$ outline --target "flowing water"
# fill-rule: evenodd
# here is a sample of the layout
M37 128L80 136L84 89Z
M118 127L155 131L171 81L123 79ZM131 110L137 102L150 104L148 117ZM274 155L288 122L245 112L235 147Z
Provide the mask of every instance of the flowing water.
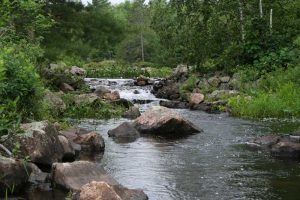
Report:
M204 130L202 133L178 140L165 140L157 138L143 137L132 143L117 143L107 136L107 131L128 120L122 119L114 119L106 121L90 120L79 121L78 126L98 131L104 138L107 145L103 159L99 161L111 175L123 185L130 188L142 188L151 200L181 200L256 199L272 200L277 199L300 199L300 164L295 161L285 161L272 158L267 152L255 151L247 148L245 142L258 135L277 132L288 133L298 126L300 122L271 120L260 122L253 122L230 117L226 114L208 114L200 111L176 110L193 123ZM100 85L113 90L118 90L121 97L139 103L140 109L143 111L159 102L150 92L151 87L138 87L133 85L133 80L125 80L85 79L92 89Z
M300 166L299 162L274 159L267 153L248 149L244 143L257 135L279 132L290 132L300 123L291 121L281 122L276 121L252 122L230 117L225 114L208 114L200 111L176 110L193 123L204 130L204 132L184 139L170 141L157 138L140 138L132 143L120 144L107 137L107 131L127 120L121 119L102 121L88 120L82 121L79 126L99 131L106 141L106 148L104 156L101 162L110 174L116 178L120 183L130 188L141 188L146 192L151 200L175 200L184 199L188 200L207 199L300 199ZM158 100L150 93L150 88L133 86L133 80L116 80L90 79L86 82L92 87L100 85L119 91L121 97L132 101L137 100L151 100L150 104L140 105L142 111L150 106L158 104Z

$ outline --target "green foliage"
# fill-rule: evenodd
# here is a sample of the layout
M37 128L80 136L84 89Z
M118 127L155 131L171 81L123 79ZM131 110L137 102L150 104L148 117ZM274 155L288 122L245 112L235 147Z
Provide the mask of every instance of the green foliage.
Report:
M126 108L120 105L114 105L107 102L99 101L97 101L91 104L86 103L76 104L74 102L74 96L71 94L67 94L63 96L63 99L67 106L67 109L63 114L64 117L75 119L81 119L85 118L96 119L106 119L120 117L126 110Z
M195 75L191 75L180 87L179 90L181 97L187 100L187 93L189 93L193 92L194 89L197 88L197 83L199 82L199 78Z
M0 83L0 104L8 104L11 102L16 101L16 110L20 115L22 119L29 118L35 119L39 117L39 104L42 98L43 92L43 88L39 76L36 72L35 68L31 61L28 59L26 54L13 48L5 47L0 51L0 70L1 74Z
M17 103L18 99L15 101L9 101L8 103L4 104L0 104L0 137L4 135L10 135L15 133L18 132L21 119L21 118L18 112L17 111Z
M137 65L132 66L132 65L126 63L110 61L104 61L97 63L95 62L84 65L85 70L86 69L87 73L87 77L94 78L133 78L142 75L149 77L160 77L162 78L171 75L172 71L171 69L167 67L153 68L150 67L142 68ZM150 66L154 66L154 64L152 64L146 63Z
M279 117L291 118L292 117L300 117L300 101L297 100L300 98L300 66L299 66L291 67L286 70L280 69L274 72L264 75L256 85L255 88L245 90L245 94L241 96L235 97L231 99L229 105L231 106L233 114L239 116L254 118Z

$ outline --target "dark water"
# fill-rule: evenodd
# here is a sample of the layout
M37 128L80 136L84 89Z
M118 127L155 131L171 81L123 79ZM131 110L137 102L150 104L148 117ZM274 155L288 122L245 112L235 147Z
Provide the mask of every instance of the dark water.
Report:
M262 122L253 122L230 117L224 114L216 115L197 111L175 110L204 130L204 132L184 139L170 141L156 138L140 138L132 143L123 144L117 143L107 136L107 131L127 120L121 119L105 121L89 120L78 122L78 126L98 131L105 138L106 148L103 160L97 158L95 162L100 162L113 177L126 187L143 189L152 200L196 200L243 199L288 200L300 199L300 163L293 161L284 161L272 158L267 152L255 151L247 148L245 142L258 135L274 133L290 133L300 125L299 121L286 121L266 120ZM137 100L141 101L150 99L153 103L140 105L141 111L158 104L158 100L150 93L151 87L137 87L133 85L133 80L118 80L90 79L86 82L92 87L103 86L120 92L121 97L132 101ZM41 193L36 191L31 193L32 199L64 199L67 193L57 192L51 192Z
M147 193L151 200L173 200L184 199L188 200L207 199L300 199L300 166L299 162L283 161L274 159L265 152L249 150L243 143L256 135L289 130L296 123L291 123L265 122L251 122L229 117L224 114L214 115L197 111L177 110L185 117L204 130L204 132L184 139L169 141L152 138L141 138L133 143L125 144L117 144L112 139L107 137L107 131L125 120L95 121L81 122L79 126L98 130L105 139L106 143L106 150L102 163L110 174L114 176L120 183L130 188L141 188Z

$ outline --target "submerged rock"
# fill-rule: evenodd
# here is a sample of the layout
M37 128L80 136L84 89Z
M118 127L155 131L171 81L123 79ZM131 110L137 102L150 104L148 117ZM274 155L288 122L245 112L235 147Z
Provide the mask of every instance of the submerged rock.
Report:
M115 138L119 140L131 142L135 140L140 137L140 133L134 128L132 124L128 122L125 122L116 128L108 131L109 138L110 137L111 137Z
M162 107L160 106L151 108L144 113L138 118L134 121L133 126L142 134L151 134L159 136L178 137L184 136L201 132L202 130L194 125L192 123L185 119L177 113L167 108Z
M256 138L252 141L248 143L247 142L248 146L260 149L265 149L271 152L271 155L281 158L293 158L300 159L300 136L288 135L281 136L277 135L266 135L268 136L263 136Z

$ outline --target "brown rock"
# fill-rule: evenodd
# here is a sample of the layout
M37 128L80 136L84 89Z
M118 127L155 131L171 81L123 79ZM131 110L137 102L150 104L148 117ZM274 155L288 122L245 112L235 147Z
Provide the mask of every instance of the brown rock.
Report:
M79 135L78 135L76 139L73 140L73 142L74 142L81 145L81 147L85 150L93 152L103 152L105 148L105 146L104 139L96 132L90 132L90 133Z
M120 196L114 191L113 187L104 182L97 182L93 181L93 182L87 184L81 187L80 190L79 199L82 200L122 200Z
M144 113L138 118L134 122L134 127L142 134L152 134L164 136L173 137L184 136L197 133L203 131L195 126L190 122L182 117L177 113L167 108L158 106L148 110Z
M192 93L191 95L190 93L189 103L192 105L197 105L203 102L204 100L204 95L200 93Z
M140 137L140 135L138 131L133 127L131 123L127 122L124 122L116 128L108 131L109 138L110 137L119 138L123 139L124 138L134 139L134 140Z
M68 139L64 136L63 135L59 135L58 137L61 144L63 148L64 153L63 158L68 159L74 159L75 157L75 151L72 145Z
M138 107L136 106L132 106L134 107L130 107L128 111L125 112L122 116L122 117L130 119L135 119L141 115L141 114Z
M70 70L70 73L73 75L77 75L81 76L85 75L86 71L83 69L76 66L72 66Z
M110 101L116 101L120 99L120 95L118 91L113 91L115 92L109 93L104 94L103 99Z

